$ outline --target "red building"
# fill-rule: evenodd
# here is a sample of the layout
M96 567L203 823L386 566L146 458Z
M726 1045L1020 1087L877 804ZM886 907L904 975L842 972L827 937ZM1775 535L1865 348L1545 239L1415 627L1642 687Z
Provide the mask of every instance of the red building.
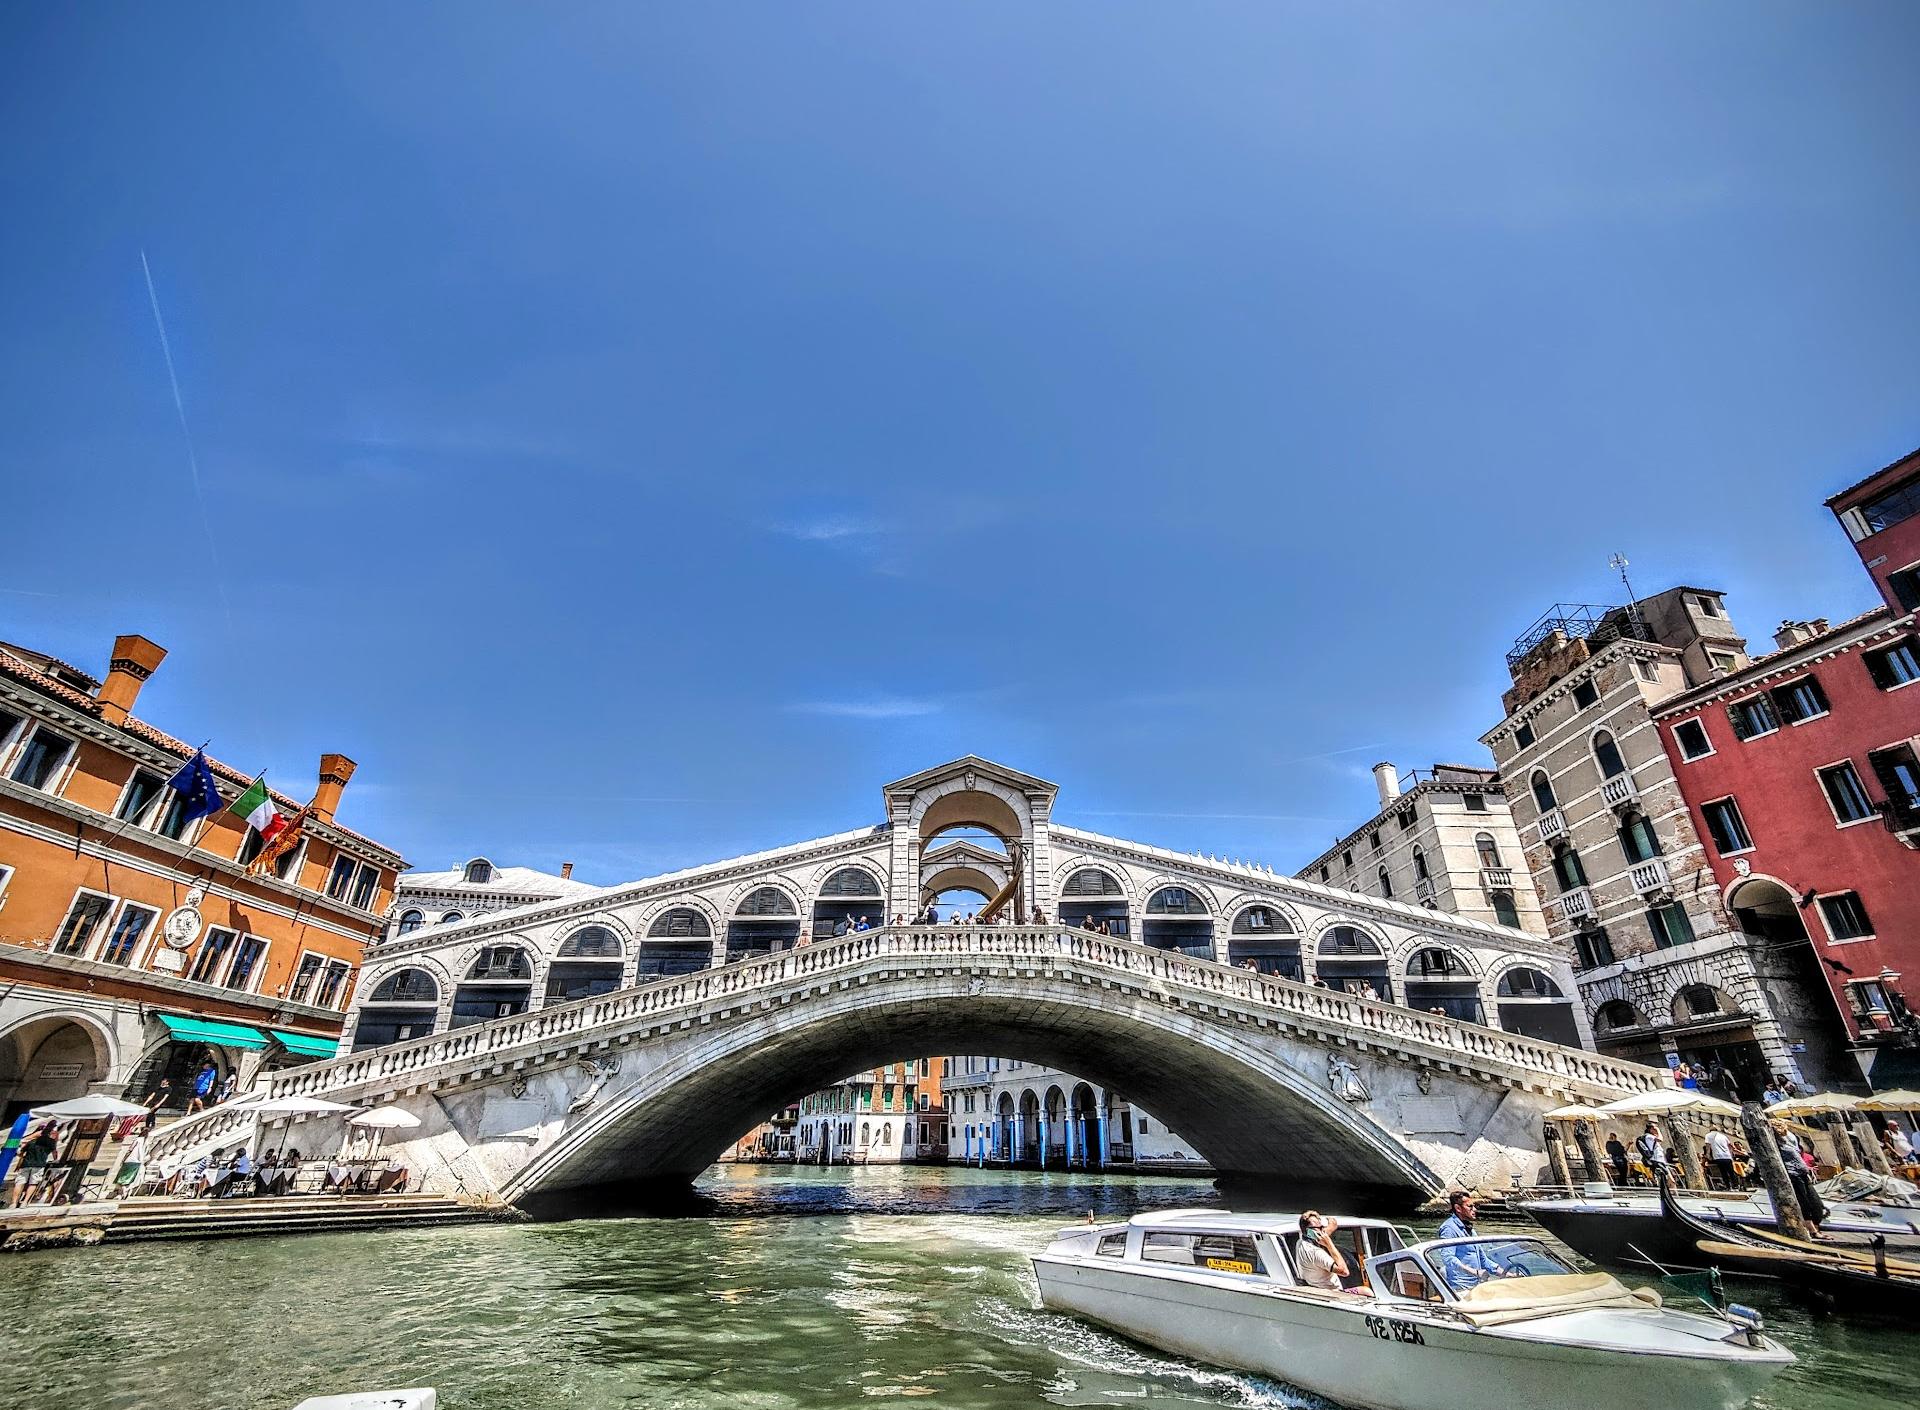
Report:
M1850 533L1887 603L1834 627L1823 621L1783 623L1776 651L1663 702L1652 714L1728 909L1743 929L1788 952L1811 944L1864 1077L1876 1089L1920 1085L1920 1023L1908 1010L1909 993L1920 999L1920 778L1920 659L1914 609L1920 603L1920 451L1827 502Z

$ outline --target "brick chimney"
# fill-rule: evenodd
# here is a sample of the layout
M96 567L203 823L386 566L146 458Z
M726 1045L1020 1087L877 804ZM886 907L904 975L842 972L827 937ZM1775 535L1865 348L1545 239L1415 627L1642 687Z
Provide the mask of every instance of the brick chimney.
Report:
M332 823L343 789L356 770L356 762L338 752L321 755L318 787L310 806L312 816L323 822Z
M1776 647L1782 651L1824 634L1831 628L1828 619L1821 618L1808 621L1787 620L1781 623L1774 636Z
M560 876L563 879L570 879L575 864L571 861L561 863Z
M139 635L130 634L117 637L114 642L107 676L97 692L102 718L109 724L124 725L143 685L167 655L167 650Z

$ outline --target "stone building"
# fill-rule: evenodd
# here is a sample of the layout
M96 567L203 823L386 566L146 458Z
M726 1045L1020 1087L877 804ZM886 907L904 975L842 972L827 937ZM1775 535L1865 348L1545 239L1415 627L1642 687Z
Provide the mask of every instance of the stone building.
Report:
M564 863L557 874L519 866L497 866L485 857L476 857L445 871L409 871L399 876L386 937L393 940L432 925L446 924L519 906L589 894L597 888L572 879L573 862Z
M961 1163L999 1162L1040 1167L1154 1170L1206 1170L1207 1161L1170 1126L1108 1089L1057 1068L1000 1057L956 1056L947 1059L950 1124L947 1159Z
M342 754L321 755L317 787L309 800L271 794L283 816L305 813L297 844L264 873L250 867L262 838L228 810L190 823L168 781L194 752L191 746L131 714L143 686L167 655L156 644L133 634L115 640L104 680L29 647L0 645L0 1050L0 1110L6 1114L95 1090L141 1098L168 1077L179 1103L205 1061L245 1082L260 1068L301 1063L333 1053L364 948L378 936L402 860L394 851L341 825L334 815L355 764ZM211 762L225 804L251 782L241 771Z
M1600 1051L1653 1063L1719 1059L1755 1097L1768 1072L1785 1072L1820 1084L1838 1080L1831 1025L1820 1020L1824 983L1808 971L1808 955L1784 952L1742 932L1730 916L1653 715L1667 700L1747 668L1750 658L1717 590L1680 586L1627 607L1555 606L1530 628L1507 656L1513 686L1503 695L1504 721L1483 736L1507 785L1515 819L1553 937L1573 947L1580 993Z
M932 1158L935 1143L924 1128L943 1125L939 1118L922 1116L918 1111L917 1060L893 1063L860 1072L802 1098L793 1137L794 1157L801 1164L897 1164L919 1160L924 1145Z

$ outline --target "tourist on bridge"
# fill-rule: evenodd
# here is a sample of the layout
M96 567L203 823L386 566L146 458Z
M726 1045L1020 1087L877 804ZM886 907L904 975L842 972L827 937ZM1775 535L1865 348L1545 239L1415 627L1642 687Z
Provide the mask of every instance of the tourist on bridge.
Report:
M207 1059L204 1063L194 1079L192 1087L192 1096L186 1108L186 1114L191 1115L205 1108L208 1104L218 1080L218 1071L211 1059Z

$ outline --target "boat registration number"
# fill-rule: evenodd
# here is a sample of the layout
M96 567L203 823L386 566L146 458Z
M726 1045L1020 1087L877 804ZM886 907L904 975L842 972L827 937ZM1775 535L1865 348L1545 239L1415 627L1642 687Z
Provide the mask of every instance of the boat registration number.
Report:
M1424 1346L1424 1338L1418 1325L1407 1321L1369 1315L1365 1320L1368 1328L1374 1338Z
M1207 1258L1205 1265L1209 1270L1250 1275L1256 1271L1251 1261L1217 1258Z

